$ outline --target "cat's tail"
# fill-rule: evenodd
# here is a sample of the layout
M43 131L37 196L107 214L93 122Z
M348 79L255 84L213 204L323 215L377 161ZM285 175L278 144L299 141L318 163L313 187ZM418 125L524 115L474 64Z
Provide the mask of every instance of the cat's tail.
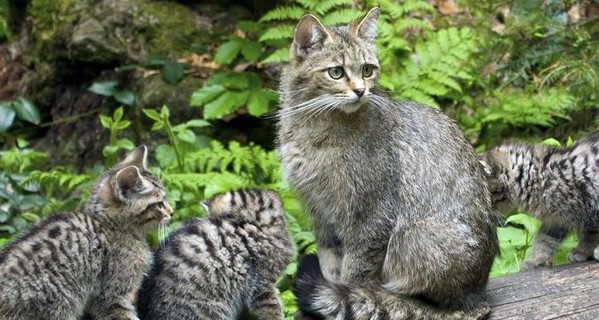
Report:
M299 309L296 319L330 320L376 320L391 319L395 320L410 319L448 320L455 319L478 319L485 316L488 310L480 310L480 312L470 312L442 310L426 303L413 298L391 292L382 287L349 285L327 281L322 274L317 255L307 255L301 260L298 268L295 292Z

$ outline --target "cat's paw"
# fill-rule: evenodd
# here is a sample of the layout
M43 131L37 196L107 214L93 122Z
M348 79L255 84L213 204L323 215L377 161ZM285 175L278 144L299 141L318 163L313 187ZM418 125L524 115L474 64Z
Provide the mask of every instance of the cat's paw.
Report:
M569 252L568 256L568 260L572 262L583 262L589 260L592 256L590 253L580 249L574 248Z
M524 261L521 265L521 269L522 271L531 270L539 267L552 268L553 266L552 258L540 258L538 259L533 259Z

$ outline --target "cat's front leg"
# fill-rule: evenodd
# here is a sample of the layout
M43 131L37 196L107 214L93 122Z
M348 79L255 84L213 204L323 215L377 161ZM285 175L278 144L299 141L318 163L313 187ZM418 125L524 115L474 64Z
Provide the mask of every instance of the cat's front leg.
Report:
M343 260L341 271L340 280L345 283L362 284L367 282L380 271L384 257L383 249L369 246L364 243L363 245L347 247Z
M552 224L547 224L543 223L540 231L537 235L534 240L531 257L523 262L521 266L521 270L529 270L541 266L548 267L552 267L552 259L556 249L562 241L568 235L569 230L565 227Z
M94 319L111 320L139 320L134 307L127 296L123 296L119 297L98 297L92 298L92 301L88 305L86 312L90 314Z
M258 320L279 320L284 318L284 315L281 301L273 284L269 287L264 289L256 293L255 297L252 302L250 309L253 315L255 315Z
M318 243L318 256L323 274L325 278L330 281L338 280L340 276L344 253L343 247L339 237L334 234L330 229L320 227L316 230Z
M579 233L579 239L578 246L570 251L568 255L569 261L576 262L580 262L589 260L593 255L593 251L599 243L599 228L583 228Z

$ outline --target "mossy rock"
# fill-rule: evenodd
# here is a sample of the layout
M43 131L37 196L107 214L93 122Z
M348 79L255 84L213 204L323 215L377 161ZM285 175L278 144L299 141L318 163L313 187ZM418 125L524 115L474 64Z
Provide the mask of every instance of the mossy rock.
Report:
M31 35L34 45L29 51L29 56L32 62L41 61L51 61L65 59L73 61L80 61L105 65L123 63L142 62L148 54L157 53L174 57L184 55L192 51L190 44L207 39L208 35L194 13L188 8L178 3L141 0L105 0L100 2L91 0L32 0L28 13L31 23Z

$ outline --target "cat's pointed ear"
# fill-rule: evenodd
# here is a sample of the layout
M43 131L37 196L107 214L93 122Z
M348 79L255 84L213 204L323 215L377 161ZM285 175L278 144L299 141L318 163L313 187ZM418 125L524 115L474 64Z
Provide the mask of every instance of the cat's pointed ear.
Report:
M120 197L127 197L129 194L138 192L139 190L143 188L143 178L137 166L132 165L124 168L120 170L116 173L116 188L115 193Z
M315 16L309 14L302 17L295 30L294 35L294 39L292 47L292 53L296 56L304 56L310 53L321 49L326 39L330 36L326 29Z
M370 41L372 41L376 38L377 34L377 21L380 14L380 10L378 7L374 7L366 14L364 18L355 21L351 25L352 30L357 37Z
M485 177L492 177L493 175L493 170L491 166L483 157L479 157L479 162L483 170Z
M140 145L125 158L120 164L121 166L130 165L137 166L138 168L145 169L146 167L146 163L147 155L148 151L146 146L144 145Z

